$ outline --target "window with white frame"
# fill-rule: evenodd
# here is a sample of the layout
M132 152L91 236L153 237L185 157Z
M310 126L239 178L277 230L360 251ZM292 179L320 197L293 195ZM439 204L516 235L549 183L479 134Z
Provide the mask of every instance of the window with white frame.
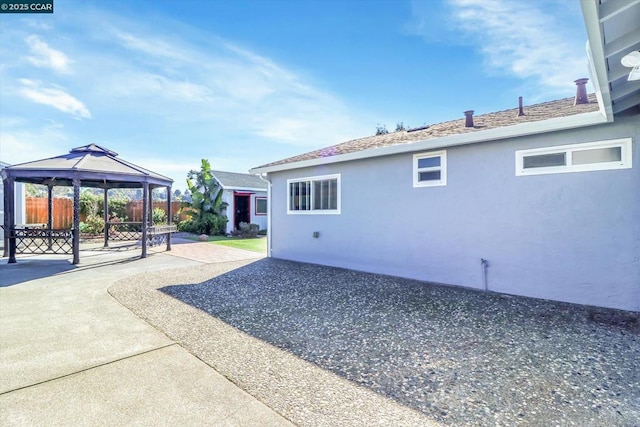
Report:
M267 198L265 197L256 197L255 200L255 215L267 215Z
M288 192L288 205L287 212L290 214L340 214L340 174L331 175L294 179L287 180Z
M436 152L433 152L417 154L413 156L413 187L442 186L446 185L446 175L447 171L446 162L446 151L440 151Z
M627 138L619 139L576 144L516 151L515 155L516 165L516 176L577 172L632 168L632 138Z

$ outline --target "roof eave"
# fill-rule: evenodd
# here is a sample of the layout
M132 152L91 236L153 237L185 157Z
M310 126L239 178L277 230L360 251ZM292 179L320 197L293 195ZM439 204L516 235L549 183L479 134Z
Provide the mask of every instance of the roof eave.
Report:
M254 174L268 173L322 165L411 152L465 145L545 133L601 124L611 121L602 111L597 111L550 119L485 130L474 132L416 141L414 142L370 149L356 152L289 163L254 168L249 171Z
M604 48L602 28L599 15L599 2L595 0L582 0L581 4L585 26L588 38L586 45L591 80L594 87L600 108L609 123L613 120L613 107L607 72Z
M243 191L262 192L266 192L268 188L257 188L238 186L227 186L223 187L224 190Z

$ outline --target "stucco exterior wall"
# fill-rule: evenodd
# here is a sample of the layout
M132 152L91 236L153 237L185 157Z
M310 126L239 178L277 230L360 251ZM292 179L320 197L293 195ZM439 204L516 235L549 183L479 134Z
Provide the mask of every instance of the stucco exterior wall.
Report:
M234 214L235 210L234 199L234 191L250 191L248 190L234 190L224 190L222 200L228 204L228 206L223 213L227 216L228 220L226 231L227 233L231 233L234 229ZM259 225L261 230L267 229L267 215L256 215L256 203L255 201L256 197L267 197L267 191L263 192L254 192L250 197L250 222Z
M484 285L481 259L487 259L486 281L488 289L492 291L591 305L640 311L640 118L636 117L617 118L614 124L452 148L447 149L448 178L446 186L412 188L412 153L272 173L272 220L271 253L273 257L335 266L482 289ZM528 176L515 176L515 150L624 138L633 137L633 167L629 169ZM287 179L341 173L341 215L287 215ZM314 230L320 233L318 238L313 237Z

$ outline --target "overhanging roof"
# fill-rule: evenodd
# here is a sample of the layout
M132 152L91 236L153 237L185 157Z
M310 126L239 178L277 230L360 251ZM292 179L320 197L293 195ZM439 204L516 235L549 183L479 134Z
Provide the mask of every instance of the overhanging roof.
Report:
M474 117L474 127L466 128L464 118L432 125L414 132L402 131L361 138L275 162L252 169L251 173L264 173L374 157L470 144L582 127L604 123L607 121L596 101L595 94L589 97L590 103L574 105L574 97L524 107L524 116L518 116L518 108L481 115Z
M10 166L1 170L2 178L12 178L16 181L38 184L49 184L63 186L70 186L74 178L80 179L82 187L123 188L140 188L144 182L153 187L170 186L174 180L119 158L117 153L95 144L74 148L67 154L59 156Z
M631 52L640 50L640 0L581 0L581 4L588 37L588 51L594 85L609 120L615 115L631 109L637 109L640 104L640 81L628 81L628 75L632 68L624 67L621 63L621 58Z
M640 103L640 81L626 81L630 69L622 66L619 59L633 50L640 50L640 0L581 0L584 20L589 40L587 50L592 80L596 93L589 107L577 106L572 108L572 98L526 107L529 116L519 117L511 110L478 116L475 124L486 122L479 127L464 128L464 119L436 124L410 135L406 132L397 132L358 139L267 164L251 169L251 173L265 173L381 156L503 139L550 132L595 125L614 121L614 115L638 110Z

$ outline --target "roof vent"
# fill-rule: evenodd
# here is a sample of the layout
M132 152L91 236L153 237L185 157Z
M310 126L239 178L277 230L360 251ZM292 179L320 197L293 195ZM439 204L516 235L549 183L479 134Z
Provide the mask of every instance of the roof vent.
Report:
M469 111L465 111L464 113L466 117L465 123L465 127L474 127L473 116L474 110L467 110Z
M423 126L407 129L407 132L413 132L427 129L431 126L429 125L425 125Z
M589 102L586 90L586 84L589 79L587 78L581 78L574 81L577 87L576 90L576 94L575 98L574 105L584 104L588 104Z
M518 116L524 116L525 114L523 110L523 97L521 96L520 95L519 99Z

